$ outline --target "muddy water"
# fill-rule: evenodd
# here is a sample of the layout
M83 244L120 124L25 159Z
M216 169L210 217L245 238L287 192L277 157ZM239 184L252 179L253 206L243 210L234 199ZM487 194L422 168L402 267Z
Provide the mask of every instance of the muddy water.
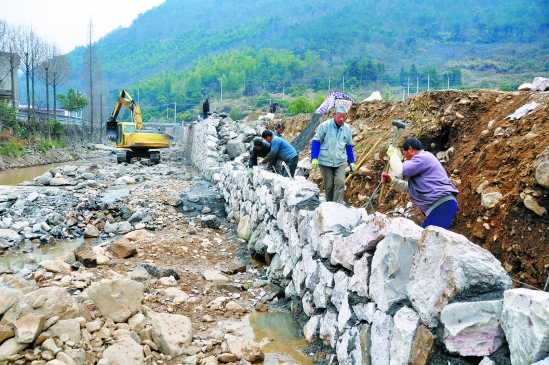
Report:
M17 271L27 268L31 269L37 265L41 260L51 260L57 257L65 255L70 252L71 252L82 243L85 242L93 244L96 240L94 239L83 239L66 240L57 240L55 245L48 247L40 247L39 243L25 242L19 245L16 249L4 251L2 256L0 256L0 271L3 269L9 269Z
M60 163L45 165L34 166L25 168L13 169L8 170L0 171L0 185L16 186L20 183L24 181L32 181L34 178L43 174L47 171L53 168L62 166L67 165L75 166L79 166L95 162L108 162L109 160L107 157L102 159L98 159L82 161L76 161Z
M307 344L303 338L299 334L300 329L292 315L288 313L276 312L251 314L245 317L239 322L226 322L225 327L234 331L237 335L241 335L244 338L261 344L265 356L264 365L277 365L284 362L301 364L302 365L313 365L313 360L302 353L302 350Z

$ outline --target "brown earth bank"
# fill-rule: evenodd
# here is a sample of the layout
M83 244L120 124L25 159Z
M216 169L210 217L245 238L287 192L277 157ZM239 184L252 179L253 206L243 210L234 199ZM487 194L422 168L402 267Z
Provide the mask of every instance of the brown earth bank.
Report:
M380 138L381 143L346 185L345 202L356 207L364 206L380 180L381 172L387 169L386 151L393 139L396 128L391 124L394 119L405 121L408 127L400 131L395 145L400 146L407 137L418 137L426 150L439 155L451 179L460 191L458 198L459 211L450 229L465 236L473 242L491 251L500 261L519 287L522 283L543 289L549 273L549 257L545 247L549 240L549 222L544 209L549 208L548 190L536 182L536 167L549 156L546 139L549 133L549 92L504 92L485 90L454 91L449 90L416 94L403 101L371 101L354 104L350 109L347 122L353 131L355 157L358 162ZM419 224L425 219L422 214L411 202L409 196L387 189L380 200L378 196L372 199L377 211L395 215L404 215ZM311 121L309 116L284 118L287 139L291 141ZM491 208L481 205L481 195L490 192L501 194L501 199ZM532 102L538 103L534 109L518 119L508 117L521 107ZM530 201L535 200L539 206L538 214L525 206L525 198ZM313 171L308 178L322 187L322 179L318 171ZM300 153L300 159L309 156L309 147ZM324 115L322 121L332 116Z

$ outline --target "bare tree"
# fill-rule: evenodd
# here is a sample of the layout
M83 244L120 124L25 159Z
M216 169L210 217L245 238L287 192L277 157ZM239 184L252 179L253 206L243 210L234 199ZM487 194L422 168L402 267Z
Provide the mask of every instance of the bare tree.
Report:
M83 56L83 62L82 75L88 91L88 95L90 102L90 138L93 138L94 134L94 110L95 106L94 102L95 82L100 71L99 62L99 58L97 52L95 43L92 42L93 34L93 27L92 22L90 19L89 28L89 41ZM84 141L84 128L82 128L82 138Z
M51 83L51 63L50 65L51 57L46 57L41 63L37 65L36 70L36 78L44 83L45 87L46 95L46 122L49 126L50 115L49 102L49 87ZM51 138L50 130L48 127L48 138ZM46 44L45 44L46 51L50 47Z
M53 94L53 107L55 112L57 108L57 92L58 88L67 82L72 72L72 67L69 58L65 55L61 54L59 50L56 45L53 45L52 50L52 57L50 61L51 78L51 82Z
M43 45L40 39L31 28L23 29L19 32L17 48L19 54L22 60L20 67L21 71L25 74L26 81L27 103L28 106L27 121L30 122L31 115L34 119L35 96L35 87L37 66L42 60L42 56L44 58Z
M101 66L99 65L99 73L100 93L99 95L100 99L100 104L99 108L100 112L99 114L100 118L100 129L99 142L102 143L103 133L103 124L104 126L103 120L104 122L103 113L103 109L104 93L103 86L104 88L103 79L103 74Z

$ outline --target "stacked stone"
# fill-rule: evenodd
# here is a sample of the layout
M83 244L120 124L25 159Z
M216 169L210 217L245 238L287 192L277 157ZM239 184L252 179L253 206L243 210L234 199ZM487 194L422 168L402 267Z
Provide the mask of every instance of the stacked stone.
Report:
M453 356L479 356L487 364L492 363L489 357L508 341L512 364L531 364L549 356L549 293L523 289L509 289L512 281L497 259L488 251L468 241L464 236L436 227L421 228L406 218L390 218L382 214L368 215L364 209L358 209L331 202L320 203L318 186L304 179L291 180L256 168L251 179L246 177L246 170L237 164L227 163L220 172L219 186L227 203L229 217L238 221L238 236L247 241L251 255L268 257L270 261L268 272L269 280L285 287L285 296L293 300L294 309L304 312L309 317L303 329L305 339L309 342L321 340L336 354L339 364L426 364L434 358L449 359Z
M188 138L191 145L186 147L190 150L190 158L193 165L200 171L204 178L210 181L219 181L219 172L223 166L227 161L236 160L242 162L242 155L248 157L247 153L251 148L251 143L255 137L259 137L271 120L262 115L256 120L245 122L236 122L222 113L192 124Z

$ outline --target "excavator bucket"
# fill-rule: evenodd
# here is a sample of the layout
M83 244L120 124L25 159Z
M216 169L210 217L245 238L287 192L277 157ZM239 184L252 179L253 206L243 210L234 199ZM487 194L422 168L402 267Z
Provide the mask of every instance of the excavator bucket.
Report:
M112 140L110 141L116 142L117 140L118 131L117 130L117 122L115 121L108 121L106 124L106 135L107 139Z

